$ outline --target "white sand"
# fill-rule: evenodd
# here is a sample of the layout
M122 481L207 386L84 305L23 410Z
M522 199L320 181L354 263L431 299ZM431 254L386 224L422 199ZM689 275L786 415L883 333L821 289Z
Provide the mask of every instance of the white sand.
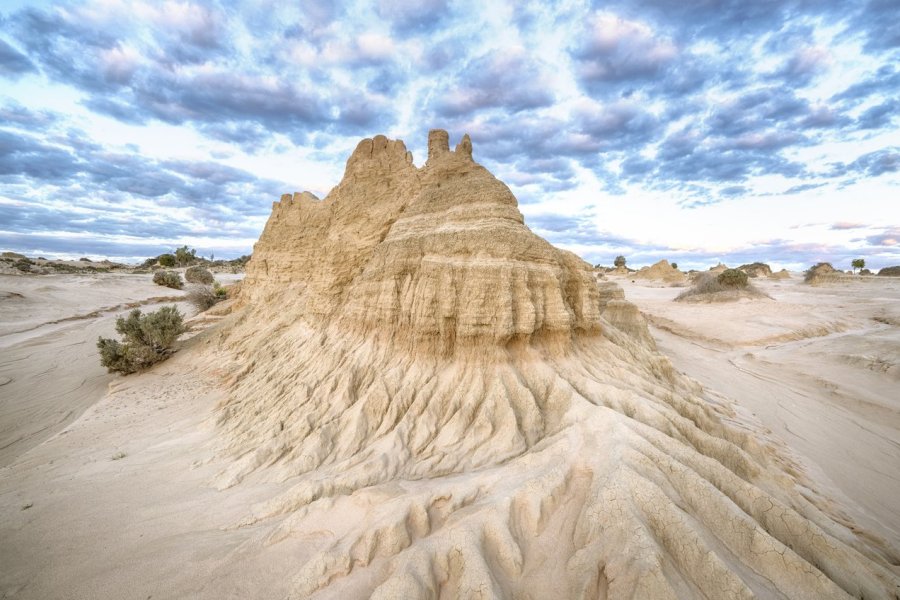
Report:
M13 376L48 385L45 391L13 400L9 383L0 387L0 400L28 418L3 425L13 435L25 420L50 425L24 436L0 474L0 595L19 598L693 598L896 598L900 583L896 530L889 509L896 482L896 335L897 288L890 282L830 291L801 289L793 282L766 286L777 301L748 305L676 305L667 300L680 290L628 286L627 293L652 315L659 344L679 366L728 396L704 390L660 353L639 311L614 284L595 281L591 266L530 233L508 188L474 163L468 137L450 153L446 132L432 131L427 166L417 170L401 141L363 140L348 161L346 179L322 202L307 195L283 196L256 247L235 311L221 322L207 312L173 358L141 375L114 379L110 391L56 435L36 443L64 421L34 407L44 402L63 407L96 360L90 318L69 321L80 334L68 340L35 309L26 336L0 351ZM73 344L68 371L53 366L52 353ZM90 308L76 303L54 309L62 316ZM857 468L857 490L844 481Z
M628 299L636 303L651 323L651 330L662 352L669 356L677 368L748 409L800 456L819 489L830 493L857 522L900 545L900 363L900 278L865 277L852 284L805 285L797 274L792 280L752 279L753 283L775 299L712 304L685 304L670 301L683 290L648 287L624 278L612 278L623 286Z

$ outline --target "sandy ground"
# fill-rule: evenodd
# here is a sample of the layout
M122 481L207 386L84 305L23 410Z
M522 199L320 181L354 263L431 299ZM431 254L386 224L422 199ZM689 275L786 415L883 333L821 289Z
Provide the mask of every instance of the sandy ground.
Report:
M115 319L137 306L151 310L162 304L175 302L186 315L193 310L181 300L186 292L154 285L149 274L99 274L94 275L0 276L0 466L8 464L16 457L58 432L100 398L113 378L99 364L95 346L98 336L113 336ZM220 275L219 280L225 283L235 280L236 276Z
M774 299L712 304L696 304L671 302L684 288L657 287L624 277L609 277L624 287L626 298L637 304L649 322L658 346L680 370L745 407L797 454L819 489L832 496L861 525L900 545L900 401L900 278L867 277L848 284L807 286L797 274L790 280L753 279L753 283Z
M212 409L223 397L215 369L198 370L185 351L140 377L113 377L99 367L94 344L97 335L111 333L117 305L149 299L163 289L130 276L107 275L84 279L19 278L0 287L30 297L40 285L60 288L46 291L48 308L29 307L27 326L16 322L15 312L0 308L0 377L12 379L0 388L0 435L4 446L0 468L0 597L36 599L67 598L248 598L265 588L267 597L284 598L292 587L291 573L310 556L311 538L269 539L280 518L255 526L233 527L252 513L256 504L283 491L282 486L249 478L240 485L218 492L211 483L224 466L214 459ZM651 331L678 368L742 404L787 443L808 468L811 476L864 526L897 543L900 524L894 499L900 496L900 443L897 388L900 345L900 280L845 287L807 288L794 281L761 284L776 301L727 305L683 305L670 302L679 289L645 287L622 280L628 298L637 303L654 324ZM322 533L365 510L350 498L330 512L337 524L322 524ZM200 333L184 344L204 344L213 331ZM56 323L51 321L98 311L98 315ZM65 293L69 285L92 291L81 294Z

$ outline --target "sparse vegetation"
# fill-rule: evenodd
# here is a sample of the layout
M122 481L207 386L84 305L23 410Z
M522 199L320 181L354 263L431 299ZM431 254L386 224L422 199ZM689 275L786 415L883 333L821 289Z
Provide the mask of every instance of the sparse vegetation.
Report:
M34 264L29 258L23 258L16 261L13 266L20 271L25 272L30 272Z
M851 266L854 272L857 270L861 270L865 268L865 260L861 258L851 260Z
M806 270L804 273L804 282L808 283L812 283L823 276L828 274L835 273L835 270L831 264L826 262L820 262Z
M748 275L744 271L737 269L726 269L717 276L717 282L723 286L729 288L745 288L748 284Z
M878 274L880 276L891 276L900 277L900 266L892 266L888 267L881 268Z
M196 249L190 249L185 245L176 249L174 254L177 265L182 267L192 265L196 260Z
M680 294L674 299L678 301L699 302L705 301L710 302L733 301L743 297L748 298L769 298L769 296L749 283L746 274L736 269L729 269L717 275L713 273L699 273L695 279L693 286ZM730 274L726 275L730 270L741 274L737 275ZM739 283L743 275L743 284Z
M182 289L183 283L179 274L173 271L156 271L153 276L153 281L155 284L175 289Z
M145 369L165 359L173 352L172 347L178 336L185 331L182 315L175 306L169 306L143 315L139 309L134 310L126 317L119 317L116 322L116 331L124 337L121 342L111 338L98 338L97 346L100 353L101 363L110 372L129 374Z
M187 282L206 285L212 285L214 281L214 277L210 271L200 266L192 266L185 270L184 278Z
M753 263L745 264L737 267L737 269L746 273L749 277L754 278L764 276L768 276L772 274L771 268L767 263L755 262Z
M227 295L226 289L215 282L213 286L203 285L194 285L189 288L187 296L187 300L200 312L206 311L217 303L225 299Z
M170 254L163 254L156 258L158 259L155 261L158 262L160 266L170 268L176 266L176 259L174 255Z
M676 262L672 262L671 265L672 268L677 270L678 268L678 266Z
M618 268L621 267L625 267L626 263L626 259L624 256L620 255L614 259L614 266Z

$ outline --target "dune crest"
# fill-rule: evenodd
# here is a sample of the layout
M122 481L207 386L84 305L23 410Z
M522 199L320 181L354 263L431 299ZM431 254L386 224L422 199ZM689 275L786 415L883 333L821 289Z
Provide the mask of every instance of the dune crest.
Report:
M892 551L876 540L863 538L799 493L789 461L740 422L728 406L715 402L657 352L642 316L615 284L595 281L592 268L573 254L555 248L527 229L511 190L474 161L468 135L451 152L446 131L431 131L427 163L417 169L403 143L380 136L362 141L349 159L344 178L323 201L309 194L287 195L277 202L248 266L237 309L219 339L219 349L233 361L230 397L220 408L221 454L234 460L217 482L227 488L248 477L293 483L289 490L254 508L246 523L283 515L267 542L298 536L319 545L314 558L298 563L293 588L295 597L670 598L688 597L897 598L898 583Z

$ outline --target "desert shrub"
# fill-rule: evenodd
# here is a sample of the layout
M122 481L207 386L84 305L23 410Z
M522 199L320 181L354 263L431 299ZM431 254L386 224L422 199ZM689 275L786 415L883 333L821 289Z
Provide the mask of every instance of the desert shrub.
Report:
M693 286L679 294L674 300L679 301L687 300L692 301L727 301L736 300L741 297L760 298L768 298L769 296L757 288L747 282L745 273L739 271L744 277L745 284L741 286L730 285L719 280L726 271L718 275L711 273L698 273L694 279Z
M626 264L626 260L624 256L620 255L614 259L614 266L617 267L624 267Z
M199 312L205 311L226 298L226 289L222 287L216 282L213 286L203 285L194 285L189 288L187 295L187 301L191 303Z
M176 249L174 255L176 261L179 266L187 266L196 262L196 249L189 249L186 245Z
M164 267L172 267L176 266L176 259L174 255L170 254L161 254L157 259L159 264Z
M676 262L672 262L671 265L672 268L677 270L678 268L678 266Z
M86 257L82 257L78 259L81 262L85 262L89 263L93 262L90 258Z
M878 275L881 276L891 276L900 277L900 266L891 266L889 267L885 267L879 270Z
M748 274L738 269L726 269L717 276L717 282L725 287L734 288L745 288L748 284Z
M116 322L116 331L123 337L122 341L109 338L98 337L97 345L100 355L101 365L107 368L109 372L118 372L124 374L133 373L151 366L165 359L173 352L172 348L178 336L186 330L182 316L175 306L169 306L143 315L139 309L134 309L127 317L119 317Z
M211 272L199 266L193 266L186 269L184 276L187 282L206 285L212 285L214 281L214 278Z
M156 271L153 276L153 281L155 284L175 289L182 289L183 285L181 277L177 272L171 271Z
M25 272L31 272L33 263L30 259L24 258L16 261L12 266L20 271Z

